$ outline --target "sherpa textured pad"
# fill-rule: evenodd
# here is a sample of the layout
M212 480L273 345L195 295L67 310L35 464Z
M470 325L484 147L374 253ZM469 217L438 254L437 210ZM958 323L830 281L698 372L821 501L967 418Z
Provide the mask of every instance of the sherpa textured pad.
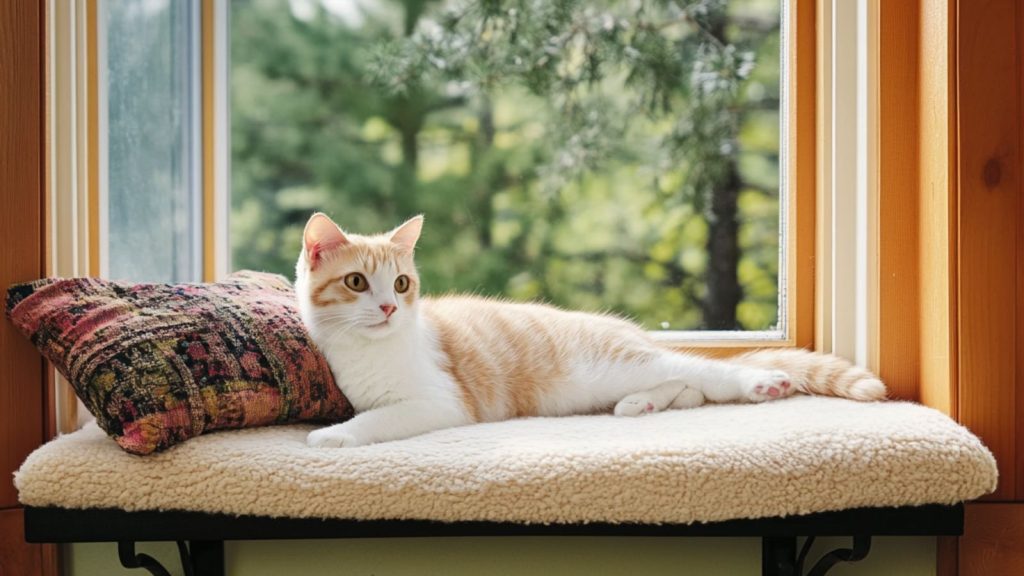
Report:
M685 523L793 515L858 507L948 504L976 498L995 489L997 474L994 458L975 436L940 412L915 404L898 402L864 403L828 398L800 397L754 405L719 405L632 418L605 416L524 419L444 430L405 440L356 448L309 448L304 439L313 426L298 425L219 432L194 438L163 453L141 457L125 453L95 425L56 439L31 454L14 478L24 505L135 510L183 510L242 515L376 519L486 520L543 523L608 522Z

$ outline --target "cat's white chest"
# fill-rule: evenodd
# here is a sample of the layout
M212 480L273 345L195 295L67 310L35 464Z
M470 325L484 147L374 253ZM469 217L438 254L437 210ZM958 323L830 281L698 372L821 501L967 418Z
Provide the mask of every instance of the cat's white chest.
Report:
M389 358L385 355L371 349L355 348L347 350L334 350L326 354L337 384L358 412L394 403L408 396L410 374L407 360L400 358Z
M421 342L414 338L400 338L384 341L354 342L339 342L323 348L337 384L358 412L406 401L419 399L434 400L451 395L451 385L439 369L431 353L429 342Z

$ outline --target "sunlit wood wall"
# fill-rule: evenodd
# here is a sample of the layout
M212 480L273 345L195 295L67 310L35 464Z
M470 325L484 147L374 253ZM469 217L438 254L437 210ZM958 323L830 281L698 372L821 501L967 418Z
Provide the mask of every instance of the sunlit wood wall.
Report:
M0 3L0 290L12 283L39 278L44 273L43 224L45 179L45 84L44 3L37 0L6 0ZM0 323L0 574L25 575L56 574L54 546L27 545L23 539L22 517L10 476L29 452L42 443L47 434L48 415L43 361L32 345L4 318Z

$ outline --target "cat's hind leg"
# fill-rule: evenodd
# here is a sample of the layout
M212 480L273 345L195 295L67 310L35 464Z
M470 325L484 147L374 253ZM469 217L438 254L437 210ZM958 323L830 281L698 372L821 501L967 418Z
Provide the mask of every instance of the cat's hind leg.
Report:
M799 391L787 372L748 366L724 360L711 359L684 354L676 354L668 353L657 359L659 363L667 367L668 378L686 382L690 388L701 391L706 401L718 403L731 402L751 402L756 403L785 398Z
M692 408L704 404L704 395L698 390L689 387L683 382L676 379L663 383L651 389L630 394L618 402L614 409L614 414L618 416L638 416L644 414L662 411L669 407L676 408Z

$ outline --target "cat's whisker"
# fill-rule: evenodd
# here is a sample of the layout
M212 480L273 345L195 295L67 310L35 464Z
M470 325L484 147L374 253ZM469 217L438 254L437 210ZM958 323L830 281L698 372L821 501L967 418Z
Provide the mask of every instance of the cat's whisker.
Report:
M317 322L326 322L343 320L349 320L352 316L349 314L345 314L340 313L327 316L321 316L317 318Z
M342 326L338 328L333 330L328 334L323 337L327 341L332 341L350 331L354 326Z
M320 334L324 334L324 338L332 340L350 331L359 324L347 317L339 317L330 320L318 323L317 326Z

